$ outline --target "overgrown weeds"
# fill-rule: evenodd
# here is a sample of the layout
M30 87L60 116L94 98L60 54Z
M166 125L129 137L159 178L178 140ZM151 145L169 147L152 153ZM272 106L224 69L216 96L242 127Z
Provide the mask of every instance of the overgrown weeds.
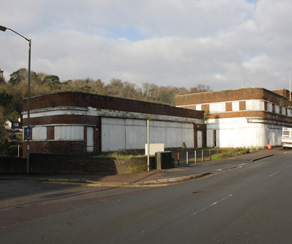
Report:
M212 160L217 160L226 158L234 156L239 155L245 154L250 152L250 149L240 149L242 150L231 152L223 153L213 154L210 158L209 156L209 160L214 161Z

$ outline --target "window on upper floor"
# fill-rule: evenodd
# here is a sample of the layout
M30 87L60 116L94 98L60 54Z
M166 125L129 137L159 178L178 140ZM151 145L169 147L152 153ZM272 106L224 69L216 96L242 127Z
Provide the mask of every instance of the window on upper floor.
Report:
M226 102L225 105L225 111L227 112L231 112L232 110L232 102Z
M239 110L246 110L246 101L240 101L239 104Z

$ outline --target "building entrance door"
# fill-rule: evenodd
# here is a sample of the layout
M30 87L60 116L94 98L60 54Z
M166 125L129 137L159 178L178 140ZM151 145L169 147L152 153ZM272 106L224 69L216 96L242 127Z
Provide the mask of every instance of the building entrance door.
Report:
M87 152L93 152L94 150L94 131L93 127L87 127Z
M202 131L197 131L197 146L198 148L202 148L203 144L202 146Z

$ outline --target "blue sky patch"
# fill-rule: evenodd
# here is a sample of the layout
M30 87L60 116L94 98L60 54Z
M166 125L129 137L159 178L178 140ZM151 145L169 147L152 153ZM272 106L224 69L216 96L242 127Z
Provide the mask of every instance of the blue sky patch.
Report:
M132 41L140 41L145 39L145 35L144 35L136 29L132 27L128 27L116 26L108 29L108 31L109 33L105 36L112 39L126 38L125 39Z

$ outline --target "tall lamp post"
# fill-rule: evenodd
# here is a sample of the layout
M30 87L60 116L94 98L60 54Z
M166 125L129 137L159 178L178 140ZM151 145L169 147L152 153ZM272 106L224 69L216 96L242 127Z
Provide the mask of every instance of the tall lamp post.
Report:
M25 133L27 137L27 174L31 173L30 172L30 138L31 134L30 125L30 85L31 67L31 39L29 39L15 31L14 30L0 25L0 31L6 32L4 31L9 30L20 36L26 40L29 44L28 64L28 94L27 113L27 126L26 133Z

